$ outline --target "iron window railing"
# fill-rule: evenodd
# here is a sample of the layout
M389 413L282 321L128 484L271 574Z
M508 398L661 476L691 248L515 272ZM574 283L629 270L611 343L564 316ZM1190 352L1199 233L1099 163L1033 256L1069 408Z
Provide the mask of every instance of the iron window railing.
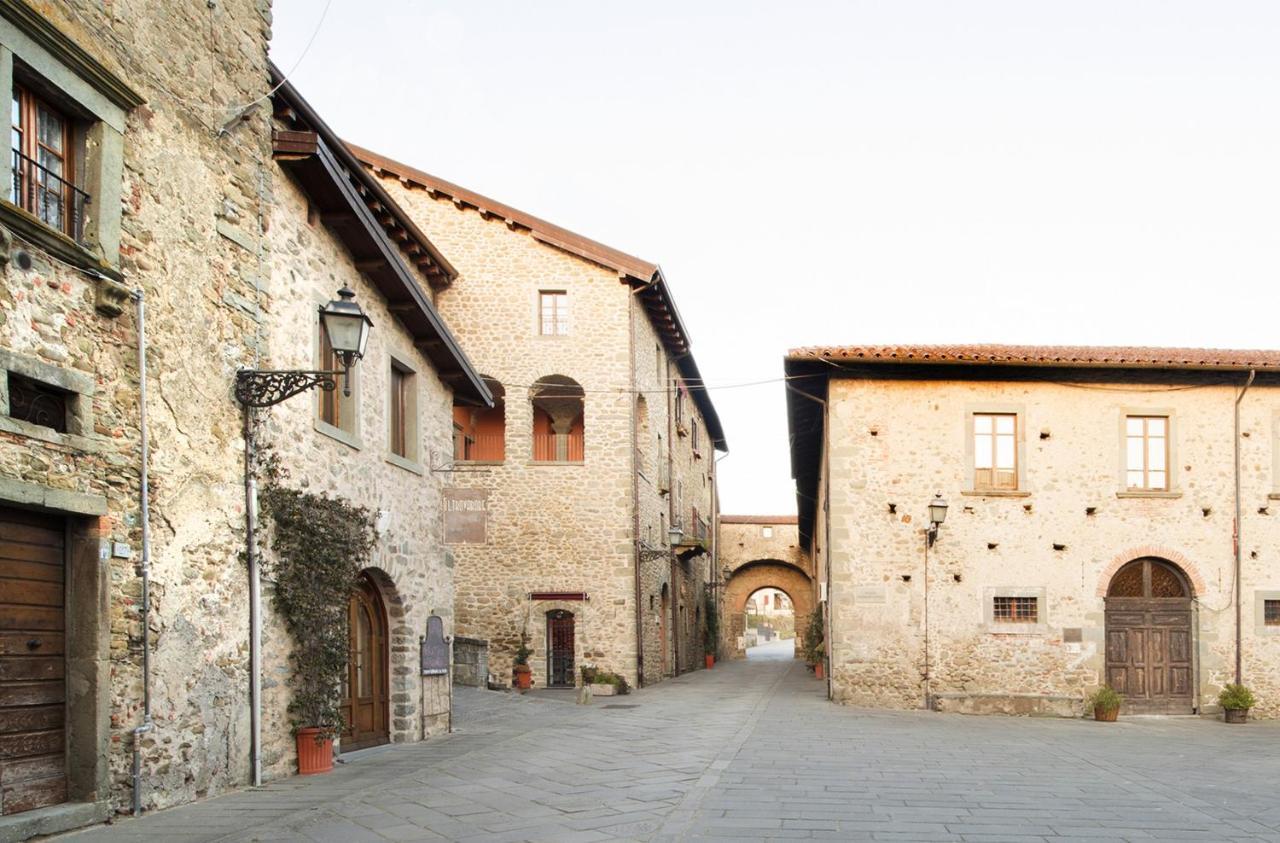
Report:
M85 211L90 201L90 195L62 177L17 150L13 150L13 182L11 188L11 201L34 215L46 224L62 232L78 242L82 242Z

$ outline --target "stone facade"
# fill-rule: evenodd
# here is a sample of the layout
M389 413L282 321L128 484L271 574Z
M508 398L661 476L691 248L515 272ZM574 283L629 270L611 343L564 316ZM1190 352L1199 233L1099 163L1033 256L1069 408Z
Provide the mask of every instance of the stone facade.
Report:
M855 705L910 708L924 706L927 693L935 709L1080 715L1083 696L1108 679L1106 594L1116 572L1132 560L1156 557L1181 572L1191 593L1189 708L1212 713L1219 688L1233 680L1235 664L1233 406L1249 370L1201 374L1175 365L1160 370L1044 370L908 366L862 364L829 378L823 409L801 397L791 403L793 429L809 411L825 432L821 441L802 441L792 450L801 492L815 502L801 518L802 539L814 549L821 589L829 570L828 641L833 699ZM1280 538L1271 513L1276 492L1280 388L1270 373L1261 373L1240 404L1243 680L1260 696L1257 716L1280 716L1280 637L1263 620L1264 601L1280 592L1273 552ZM1017 416L1018 488L994 492L975 487L971 416L986 411ZM1124 419L1141 414L1169 418L1169 491L1134 491L1124 481ZM1033 599L1034 621L1017 623L993 616L994 598ZM950 505L934 546L927 549L928 503L939 491ZM787 371L801 375L812 358L794 351Z
M309 223L310 208L272 158L268 55L270 5L258 0L230 0L198 9L180 4L70 2L27 4L2 0L0 15L0 80L26 85L73 116L78 182L92 193L79 243L16 206L0 200L0 363L0 505L66 517L67 532L67 803L0 818L0 840L56 831L131 808L133 751L141 750L140 806L146 811L209 796L250 782L248 578L245 567L245 469L241 410L231 393L238 367L315 367L315 306L347 282L377 323L360 381L362 442L356 449L316 430L313 401L303 396L262 415L262 438L279 453L297 481L381 511L374 572L392 616L392 739L407 740L447 728L448 691L417 679L418 637L432 612L452 626L451 560L441 541L440 476L425 469L450 451L452 394L325 227ZM268 777L291 773L293 749L285 713L287 643L269 608L265 599L264 753ZM395 466L385 458L386 380L392 354L416 372L421 464ZM139 321L133 290L145 297L149 469L151 606L144 640L140 570L142 558ZM30 378L67 397L66 433L13 417L8 385L12 375ZM134 736L143 718L143 641L149 641L153 727Z
M700 665L703 594L710 572L711 530L715 509L714 445L705 398L677 397L678 368L672 337L659 331L640 295L657 295L659 270L642 262L373 153L356 151L382 178L385 188L458 269L461 279L438 293L436 301L478 369L505 393L505 416L475 425L476 437L502 435L502 450L469 460L460 450L451 481L456 488L487 492L487 527L483 540L455 544L458 631L489 642L489 668L496 681L509 682L514 652L526 634L535 686L550 682L548 615L558 612L573 615L574 670L587 663L647 683ZM567 424L574 412L565 413L564 430L582 437L564 460L539 460L535 435L544 436L533 401L536 384L549 376L582 391L582 421ZM566 332L545 335L539 322L539 294L547 289L564 293L570 310ZM676 558L662 551L670 525L682 525L687 537ZM465 410L456 422L471 431ZM677 399L685 416L676 423ZM693 425L701 438L695 454Z
M797 656L803 644L805 624L816 603L811 561L800 540L795 516L748 516L724 515L719 519L718 536L721 570L727 574L720 631L721 652L728 658L745 658L746 604L751 595L763 588L778 588L790 598L795 620Z

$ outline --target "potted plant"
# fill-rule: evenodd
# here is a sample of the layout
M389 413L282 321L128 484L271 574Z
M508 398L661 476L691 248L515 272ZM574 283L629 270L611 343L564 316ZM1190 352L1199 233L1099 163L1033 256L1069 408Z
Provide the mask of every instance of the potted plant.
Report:
M1087 703L1093 710L1095 720L1099 722L1115 722L1123 700L1122 696L1109 686L1104 684L1089 696Z
M820 680L825 679L825 645L820 641L813 649L815 679L816 678Z
M802 654L808 666L814 671L816 678L822 679L825 675L825 638L824 621L821 608L817 608L811 613L808 619L803 641Z
M588 684L591 689L593 696L603 696L624 695L629 693L630 689L625 677L602 669L592 668L591 680L587 683L587 673L585 667L583 673L584 683Z
M706 669L712 669L715 663L718 640L718 620L717 607L712 595L708 593L705 598L704 657Z
M1247 722L1249 710L1256 705L1256 699L1250 690L1245 685L1228 683L1219 694L1218 699L1219 704L1223 709L1225 722L1239 724Z
M530 689L532 685L532 672L528 662L532 652L528 645L528 637L527 632L522 632L520 644L514 655L513 674L514 685L519 690L524 691Z
M350 596L377 540L373 513L338 498L287 488L278 483L285 473L270 459L264 463L265 482L260 493L263 512L270 517L272 555L262 561L273 581L272 600L292 640L289 712L295 735L299 773L304 775L331 771L333 766L333 743L344 722L339 690L348 672L348 611Z

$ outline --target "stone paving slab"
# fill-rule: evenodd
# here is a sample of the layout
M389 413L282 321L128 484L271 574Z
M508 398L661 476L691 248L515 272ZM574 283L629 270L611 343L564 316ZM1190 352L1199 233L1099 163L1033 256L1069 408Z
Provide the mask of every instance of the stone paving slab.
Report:
M566 695L527 695L458 689L455 733L422 744L399 745L360 755L326 776L288 780L64 836L69 843L156 841L180 843L348 843L398 841L792 840L1025 841L1280 840L1280 723L1236 727L1194 718L1131 718L1115 723L859 710L832 706L823 699L823 686L794 661L748 661L721 665L635 692L624 700L629 709L607 709L616 697L579 707Z

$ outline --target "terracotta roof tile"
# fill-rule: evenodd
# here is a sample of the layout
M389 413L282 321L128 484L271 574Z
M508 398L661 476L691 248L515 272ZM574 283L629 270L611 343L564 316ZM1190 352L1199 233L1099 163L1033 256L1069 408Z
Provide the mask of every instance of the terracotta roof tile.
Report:
M1054 366L1122 368L1259 370L1280 372L1280 351L1116 346L1058 346L971 344L947 345L866 345L802 347L790 350L787 355L788 360L824 360L868 363L953 364L1018 366Z

